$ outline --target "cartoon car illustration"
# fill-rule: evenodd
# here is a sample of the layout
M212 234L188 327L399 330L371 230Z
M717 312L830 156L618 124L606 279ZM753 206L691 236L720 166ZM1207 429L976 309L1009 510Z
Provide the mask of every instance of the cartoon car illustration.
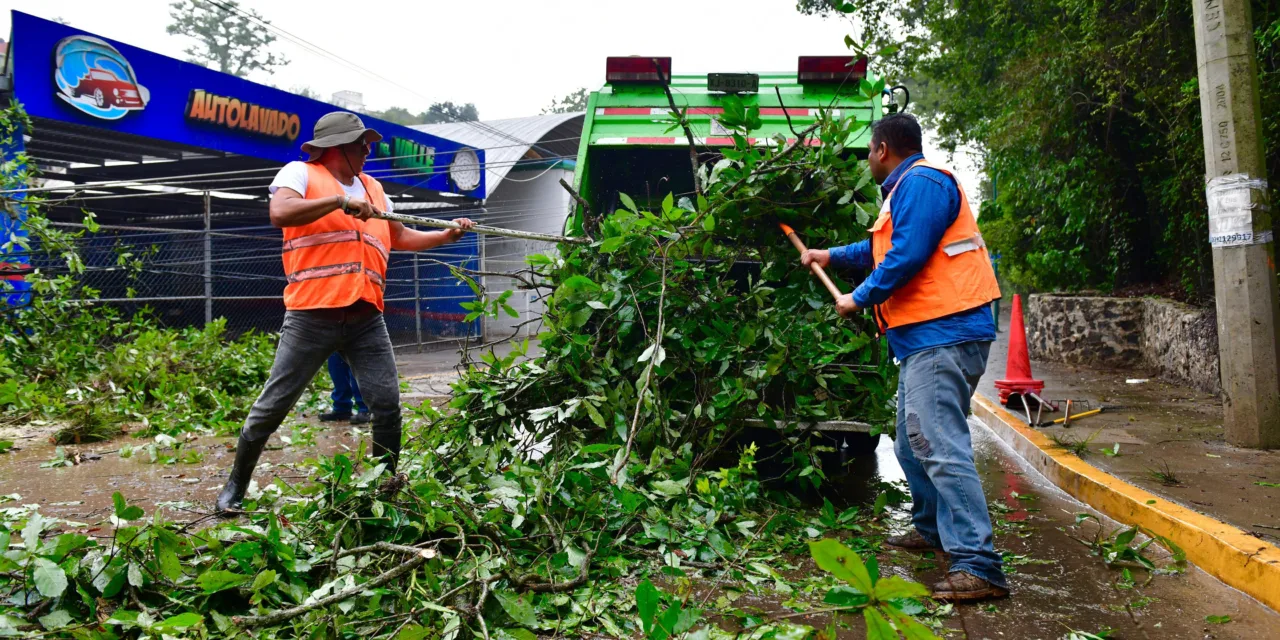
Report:
M142 100L137 86L130 81L122 80L109 71L100 68L90 69L89 74L79 80L76 86L72 88L73 97L91 96L97 107L102 108L109 105L125 108L141 108L145 104Z
M144 110L150 101L150 91L139 82L132 66L120 51L104 40L83 34L78 34L62 39L55 47L54 82L57 90L55 94L72 108L97 119L115 120Z

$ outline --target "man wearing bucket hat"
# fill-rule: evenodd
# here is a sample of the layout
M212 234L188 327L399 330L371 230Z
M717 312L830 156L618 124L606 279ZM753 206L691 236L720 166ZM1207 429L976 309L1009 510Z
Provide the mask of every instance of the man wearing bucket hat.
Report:
M217 498L218 512L238 511L262 450L322 365L336 350L350 365L372 414L372 454L394 470L401 445L401 416L398 378L393 351L382 315L386 268L390 250L421 251L456 241L475 224L467 218L454 220L463 228L424 233L376 216L392 208L379 182L361 172L371 144L383 138L352 113L334 112L321 117L314 127L314 138L300 147L310 156L306 162L291 162L278 173L271 186L269 213L272 224L284 230L283 260L287 283L284 294L286 313L272 370L262 393L251 408L238 439L234 464L227 483Z

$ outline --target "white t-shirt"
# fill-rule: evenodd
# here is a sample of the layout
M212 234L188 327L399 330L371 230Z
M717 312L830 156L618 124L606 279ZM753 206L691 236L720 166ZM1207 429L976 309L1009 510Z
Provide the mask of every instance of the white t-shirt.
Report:
M305 196L308 184L308 172L306 163L299 161L293 161L285 165L277 174L269 187L269 191L272 195L281 187L292 189L298 193ZM340 184L345 194L353 198L367 200L368 196L362 183L358 177L353 180L351 185ZM392 212L392 203L384 192L383 212Z

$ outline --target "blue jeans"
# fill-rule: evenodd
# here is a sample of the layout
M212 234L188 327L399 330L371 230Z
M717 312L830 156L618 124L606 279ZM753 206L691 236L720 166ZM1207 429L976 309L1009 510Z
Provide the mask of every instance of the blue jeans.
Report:
M333 390L331 394L334 413L345 414L352 412L353 404L358 412L364 413L369 410L364 403L356 379L353 374L351 368L339 353L335 352L328 358L327 363L328 370L333 383Z
M967 342L961 344L929 349L910 355L900 365L895 453L905 473L912 497L912 520L917 531L929 542L940 545L951 556L950 571L961 571L981 578L1001 588L1008 588L1000 557L993 549L993 530L980 480L976 470L969 426L967 422L972 394L985 370L991 342Z

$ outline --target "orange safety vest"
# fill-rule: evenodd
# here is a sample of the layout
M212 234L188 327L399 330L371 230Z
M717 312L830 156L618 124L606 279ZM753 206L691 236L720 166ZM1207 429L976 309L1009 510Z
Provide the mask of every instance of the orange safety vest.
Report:
M961 201L959 214L943 235L938 247L919 272L906 284L893 292L887 300L876 307L876 318L881 330L932 320L981 306L1001 297L997 281L975 217L962 187L956 182ZM892 247L892 232L891 203L893 194L906 176L905 172L882 205L880 215L871 228L871 246L874 265L878 267ZM951 172L922 160L909 167L908 172L918 167L933 168L955 179Z
M381 219L359 220L338 208L328 214L306 225L284 228L283 263L287 281L284 296L286 310L302 310L344 307L365 299L380 310L384 308L383 293L391 239L389 222ZM342 187L327 169L316 163L307 163L308 183L304 197L309 200L329 198L345 195ZM375 206L385 206L384 191L378 181L362 173L359 177Z

